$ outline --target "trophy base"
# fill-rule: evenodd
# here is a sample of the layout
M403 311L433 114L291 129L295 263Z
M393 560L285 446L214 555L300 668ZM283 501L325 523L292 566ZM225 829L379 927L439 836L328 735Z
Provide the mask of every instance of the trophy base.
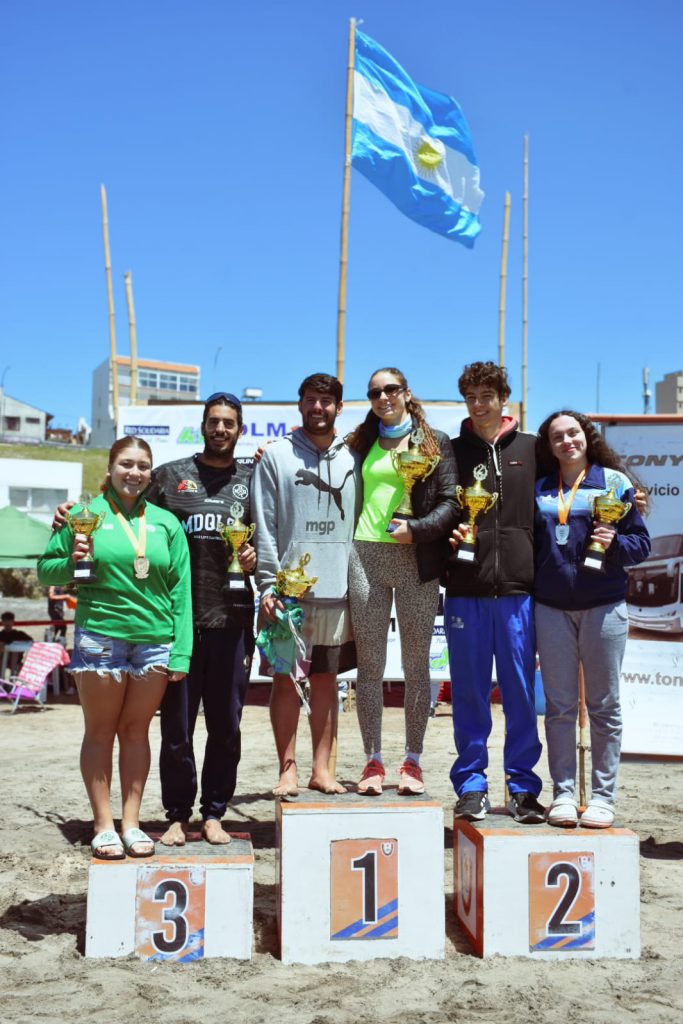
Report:
M395 511L392 516L392 520L397 520L406 522L415 517L410 514L399 511ZM397 527L391 525L391 523L386 527L386 532L391 535Z
M73 582L82 585L97 582L97 577L94 568L94 562L87 560L80 560L74 568L73 577Z
M456 557L456 561L460 563L473 565L476 561L476 544L473 542L461 541L458 547Z
M242 573L228 573L227 579L222 589L226 592L243 591L247 589L247 586L245 578Z
M590 551L580 564L581 569L587 572L600 574L605 572L605 553L594 551Z

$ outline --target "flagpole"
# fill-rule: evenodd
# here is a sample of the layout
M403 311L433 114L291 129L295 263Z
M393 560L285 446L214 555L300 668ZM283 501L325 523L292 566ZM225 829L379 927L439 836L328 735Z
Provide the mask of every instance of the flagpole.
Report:
M136 325L132 285L132 276L130 270L124 274L129 322L130 352L130 395L129 399L131 407L137 405L137 391L138 369L137 346Z
M523 193L523 262L522 285L522 392L520 415L520 424L523 431L527 429L527 343L528 313L527 302L528 276L528 134L524 135L524 170Z
M112 393L113 415L115 433L118 421L119 399L118 370L116 359L116 348L113 295L108 223L106 188L101 184L101 200L106 282L107 286L110 351L112 382Z
M510 193L506 191L505 196L501 262L500 281L499 304L498 349L498 362L501 367L505 365L504 348L504 335L506 292L507 263L510 211L511 202Z
M350 203L351 147L353 108L353 81L355 50L355 41L356 19L351 18L349 24L349 45L348 49L346 103L343 191L341 226L337 330L337 378L344 383L345 345L346 290L348 257L348 227Z

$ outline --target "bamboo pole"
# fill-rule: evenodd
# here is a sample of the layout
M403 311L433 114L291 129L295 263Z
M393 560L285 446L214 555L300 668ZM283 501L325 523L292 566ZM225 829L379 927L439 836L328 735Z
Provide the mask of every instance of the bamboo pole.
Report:
M527 346L528 312L527 294L528 288L528 135L524 135L524 170L523 193L523 261L522 284L522 393L520 415L520 424L523 431L527 429Z
M124 275L129 322L130 352L130 404L133 406L137 404L137 388L138 366L137 348L136 325L132 286L132 273L128 271Z
M580 665L579 684L579 738L578 742L579 760L579 809L581 813L585 810L587 805L586 796L586 784L585 757L586 751L590 749L590 738L588 717L585 699L585 690L583 665Z
M110 348L110 356L112 380L112 397L114 426L115 432L118 420L119 399L118 370L116 359L116 347L113 293L111 271L106 189L101 184L101 199L103 235L108 304Z
M355 41L356 19L351 18L349 24L349 40L347 66L347 77L345 127L344 167L340 250L337 329L337 377L343 384L345 364L345 331L348 254L348 227L350 207L351 145L353 109L353 79L355 56Z
M506 294L507 262L511 198L509 192L505 192L504 215L501 260L499 305L498 346L498 362L501 367L505 365L504 343Z

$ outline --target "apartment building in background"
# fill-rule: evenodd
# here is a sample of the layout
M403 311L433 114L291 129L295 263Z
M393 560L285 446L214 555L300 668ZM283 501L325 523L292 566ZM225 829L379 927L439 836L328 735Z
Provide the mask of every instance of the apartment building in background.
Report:
M172 403L194 403L200 398L200 367L196 366L139 358L137 362L137 391L135 405L145 406L157 400ZM91 420L92 426L90 446L108 448L115 441L115 431L111 359L109 357L93 371ZM116 356L116 362L118 374L119 408L131 405L131 361L129 356Z
M683 414L683 369L666 374L662 381L656 382L656 414L672 414L679 415Z

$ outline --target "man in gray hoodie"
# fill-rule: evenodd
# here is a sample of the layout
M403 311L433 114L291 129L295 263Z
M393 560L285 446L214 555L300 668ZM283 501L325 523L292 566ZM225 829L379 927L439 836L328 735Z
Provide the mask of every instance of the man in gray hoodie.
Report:
M313 759L309 788L329 793L345 792L327 768L335 732L338 703L336 675L356 666L347 595L348 562L361 494L359 460L336 435L335 421L342 409L342 383L336 378L319 372L304 379L298 391L302 426L266 448L254 474L252 485L252 512L256 526L255 543L257 554L256 582L260 592L262 615L274 621L276 608L284 608L273 591L278 570L295 567L304 553L311 556L305 573L319 579L302 601L305 615L303 630L310 654L311 720ZM289 675L274 675L270 713L281 773L274 795L297 795L296 738L300 707L299 697Z

